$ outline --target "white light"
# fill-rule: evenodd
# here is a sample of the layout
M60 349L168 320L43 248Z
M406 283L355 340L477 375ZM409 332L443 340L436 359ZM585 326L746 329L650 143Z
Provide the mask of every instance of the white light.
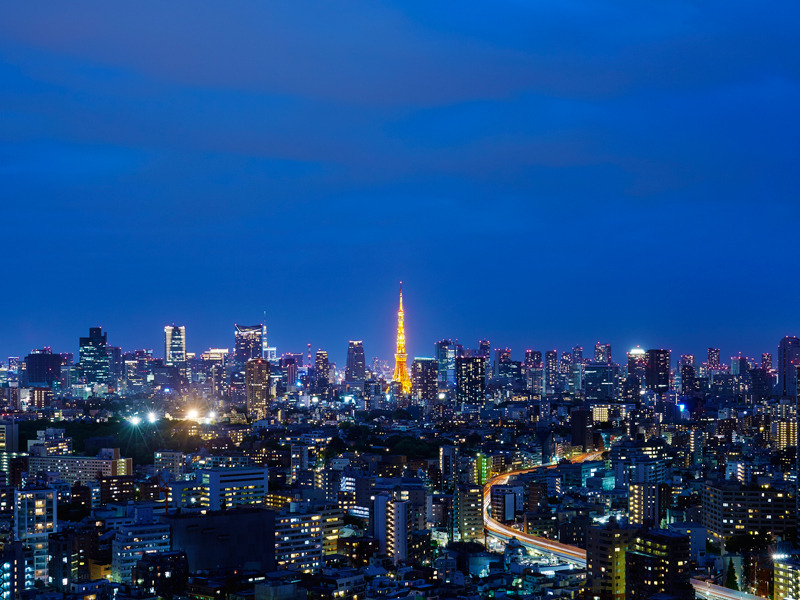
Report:
M141 418L138 416L133 416L129 418L129 422L134 426L137 426L141 424Z
M157 421L157 417L155 413L151 412L150 411L147 415L147 419L149 423L154 423Z
M197 419L198 417L198 411L193 409L188 411L187 415L189 419Z
M213 419L217 416L216 415L214 411L210 411L212 412L209 412L208 417L209 419Z

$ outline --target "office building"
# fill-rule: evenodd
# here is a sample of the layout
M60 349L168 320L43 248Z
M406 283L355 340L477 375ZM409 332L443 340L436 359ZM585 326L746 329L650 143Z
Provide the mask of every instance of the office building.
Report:
M266 360L262 358L249 359L245 364L245 376L246 410L248 417L255 420L265 419L269 412L271 394L270 371L270 363Z
M710 370L718 370L720 367L720 349L716 348L709 347L707 354L707 365Z
M331 383L330 380L330 366L327 352L323 350L318 350L315 355L314 368L314 390L316 393L325 394L329 389Z
M31 387L42 387L51 388L60 383L61 377L61 373L62 359L60 355L49 352L39 351L26 356L25 361L27 385Z
M458 357L456 360L456 399L459 404L463 404L482 405L485 398L485 359L482 357Z
M781 397L795 399L797 396L797 366L800 365L800 339L794 336L786 336L780 342L778 352L778 393Z
M233 360L242 369L247 361L256 358L263 358L263 325L260 324L251 326L235 324L235 331Z
M230 509L243 506L264 506L268 488L268 470L263 467L214 467L195 470L195 479L169 482L170 493L169 504L175 507L198 507L216 511Z
M169 366L176 366L184 368L187 360L185 326L168 325L164 327L165 341L165 364Z
M435 356L438 366L438 380L440 385L446 385L455 386L456 382L456 350L455 345L452 340L445 339L435 343Z
M80 337L79 344L79 375L88 385L105 384L109 384L109 361L107 351L107 334L102 332L101 327L94 327L89 329L89 337Z
M365 353L362 341L355 341L351 340L348 345L347 360L345 374L345 381L348 383L364 382L366 378Z
M558 374L557 351L555 350L544 352L544 367L545 389L545 394L550 394L555 393L558 380Z
M412 390L412 397L418 401L418 403L426 405L436 399L438 395L438 362L433 358L422 358L418 357L413 360L411 372Z
M112 542L112 554L111 577L113 582L120 583L130 583L133 569L144 554L170 551L170 525L166 523L148 523L138 522L131 525L122 525L117 531Z
M596 342L594 350L594 361L598 363L612 363L611 343L604 343Z
M670 351L661 349L649 349L646 353L645 388L660 394L666 393L670 387Z
M119 448L113 449L103 449L97 456L93 457L62 455L32 455L28 457L28 469L31 474L42 472L55 473L72 487L76 482L85 485L95 482L100 475L106 476L133 475L132 459L120 457Z

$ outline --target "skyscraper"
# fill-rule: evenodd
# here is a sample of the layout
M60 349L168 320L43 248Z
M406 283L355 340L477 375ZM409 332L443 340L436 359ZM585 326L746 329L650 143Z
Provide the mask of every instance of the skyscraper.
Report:
M164 327L165 339L165 364L170 366L174 365L181 366L185 365L186 359L186 349L185 326L168 325Z
M583 362L583 349L580 345L576 345L572 350L572 354L573 364L579 364Z
M597 342L595 345L595 362L599 362L612 363L611 344L609 343L603 343Z
M263 327L261 324L250 326L241 325L235 324L234 362L242 368L247 361L254 358L262 358L263 350Z
M350 341L348 347L345 377L346 382L363 382L366 376L365 359L365 355L362 341Z
M35 387L52 387L55 383L60 382L62 359L60 355L49 352L35 352L26 356L25 360L28 385Z
M786 336L780 342L778 352L778 392L781 397L794 398L797 396L797 366L800 365L800 339L794 336Z
M483 404L485 397L485 359L482 357L458 357L456 360L456 397L459 404L463 403L472 404Z
M315 355L314 372L314 388L317 393L325 394L328 391L330 383L329 378L330 366L327 352L323 350L318 350Z
M109 362L106 349L107 343L107 334L103 333L101 327L94 327L89 329L89 337L80 337L79 344L79 373L88 385L101 384L107 384L109 381Z
M455 385L456 381L456 366L455 362L456 356L456 352L455 345L452 340L445 339L435 343L435 355L438 365L438 379L440 384L449 385Z
M433 358L424 358L416 357L412 364L412 396L422 403L427 404L437 398L438 390L438 368L437 361Z
M397 327L397 333L394 374L392 379L393 383L399 384L400 390L403 394L409 394L411 391L411 382L407 366L407 361L406 344L404 326L404 315L402 289L401 287L400 294Z
M556 385L558 380L558 363L557 359L558 355L556 350L546 351L544 357L545 379L546 389L545 393L554 393L556 389Z
M662 349L649 349L646 353L646 362L645 385L646 388L657 393L664 393L669 390L670 382L670 351Z
M708 347L708 368L714 370L719 369L720 365L720 349L716 348Z
M248 416L255 419L262 419L266 417L269 408L270 392L270 363L266 360L262 358L256 358L248 361L245 366L246 408Z

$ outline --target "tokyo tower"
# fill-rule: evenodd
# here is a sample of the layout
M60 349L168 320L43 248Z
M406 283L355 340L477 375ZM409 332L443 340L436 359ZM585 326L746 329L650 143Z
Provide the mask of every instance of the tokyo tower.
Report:
M404 312L403 307L402 286L400 292L398 316L397 335L395 359L395 367L392 382L399 383L403 394L409 394L411 391L411 382L407 367L407 358L404 325Z

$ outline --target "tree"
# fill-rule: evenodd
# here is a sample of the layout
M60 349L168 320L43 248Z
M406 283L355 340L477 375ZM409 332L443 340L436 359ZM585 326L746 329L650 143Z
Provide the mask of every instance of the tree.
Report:
M735 591L739 591L739 587L735 568L733 564L733 560L731 558L728 562L728 566L725 581L725 587Z

